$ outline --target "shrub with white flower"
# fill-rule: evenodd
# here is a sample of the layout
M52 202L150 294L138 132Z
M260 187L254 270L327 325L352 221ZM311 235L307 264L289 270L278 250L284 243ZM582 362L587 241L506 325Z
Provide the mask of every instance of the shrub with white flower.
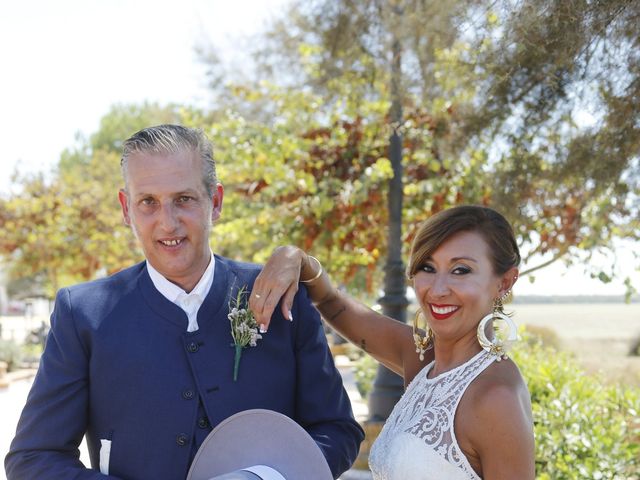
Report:
M248 289L244 285L237 293L235 298L232 297L229 306L229 312L228 317L231 327L231 332L234 343L233 345L235 350L233 380L237 381L239 366L242 350L248 346L255 347L262 336L258 331L258 326L252 311L247 306L247 301Z

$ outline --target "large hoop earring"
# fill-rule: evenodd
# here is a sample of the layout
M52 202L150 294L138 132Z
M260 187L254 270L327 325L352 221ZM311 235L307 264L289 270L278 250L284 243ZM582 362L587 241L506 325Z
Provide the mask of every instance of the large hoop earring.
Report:
M418 309L414 318L413 323L413 335L414 343L416 347L416 351L419 355L419 360L424 362L424 353L429 349L433 348L433 333L431 329L427 323L425 318L424 324L424 328L426 335L422 336L419 331L419 318L422 313L422 309Z
M508 358L507 351L514 342L518 340L517 326L511 317L505 314L502 310L502 299L500 298L494 302L494 308L492 312L484 317L480 322L477 329L477 338L482 348L486 351L496 356L498 361ZM496 320L504 322L508 328L508 333L497 336L497 326L493 324L493 338L489 340L486 330L488 323Z

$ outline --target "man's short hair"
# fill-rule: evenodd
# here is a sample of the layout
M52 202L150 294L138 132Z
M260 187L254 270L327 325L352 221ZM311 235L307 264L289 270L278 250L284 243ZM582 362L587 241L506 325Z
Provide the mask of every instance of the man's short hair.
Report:
M189 128L179 125L166 124L144 128L137 132L125 141L123 145L123 153L121 159L121 169L126 186L127 182L126 168L129 156L136 153L175 154L186 151L192 151L198 154L202 161L204 185L209 196L213 193L217 181L216 168L213 156L213 148L212 144L201 129Z

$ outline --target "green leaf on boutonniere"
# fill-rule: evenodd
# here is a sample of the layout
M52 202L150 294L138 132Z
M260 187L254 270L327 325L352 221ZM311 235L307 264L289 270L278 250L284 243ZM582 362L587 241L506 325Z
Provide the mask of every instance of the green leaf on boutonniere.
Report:
M231 332L234 343L233 345L235 353L234 360L233 381L237 381L240 361L242 350L247 347L255 347L262 336L258 331L258 326L253 314L247 304L248 289L244 285L230 301L228 318L231 326Z

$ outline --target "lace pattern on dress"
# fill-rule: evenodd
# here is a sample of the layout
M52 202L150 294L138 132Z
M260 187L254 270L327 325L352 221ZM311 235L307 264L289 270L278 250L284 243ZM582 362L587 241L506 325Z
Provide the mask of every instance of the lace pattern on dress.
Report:
M470 383L495 360L495 356L483 350L463 364L432 379L426 378L429 371L433 368L434 362L426 366L413 380L387 420L373 447L371 461L373 470L381 469L373 478L393 479L393 473L384 470L393 463L388 461L388 456L395 454L390 449L390 445L395 436L405 432L422 440L426 446L434 450L445 460L461 469L467 478L476 480L480 478L474 471L457 443L454 431L454 420L456 409L463 394Z

